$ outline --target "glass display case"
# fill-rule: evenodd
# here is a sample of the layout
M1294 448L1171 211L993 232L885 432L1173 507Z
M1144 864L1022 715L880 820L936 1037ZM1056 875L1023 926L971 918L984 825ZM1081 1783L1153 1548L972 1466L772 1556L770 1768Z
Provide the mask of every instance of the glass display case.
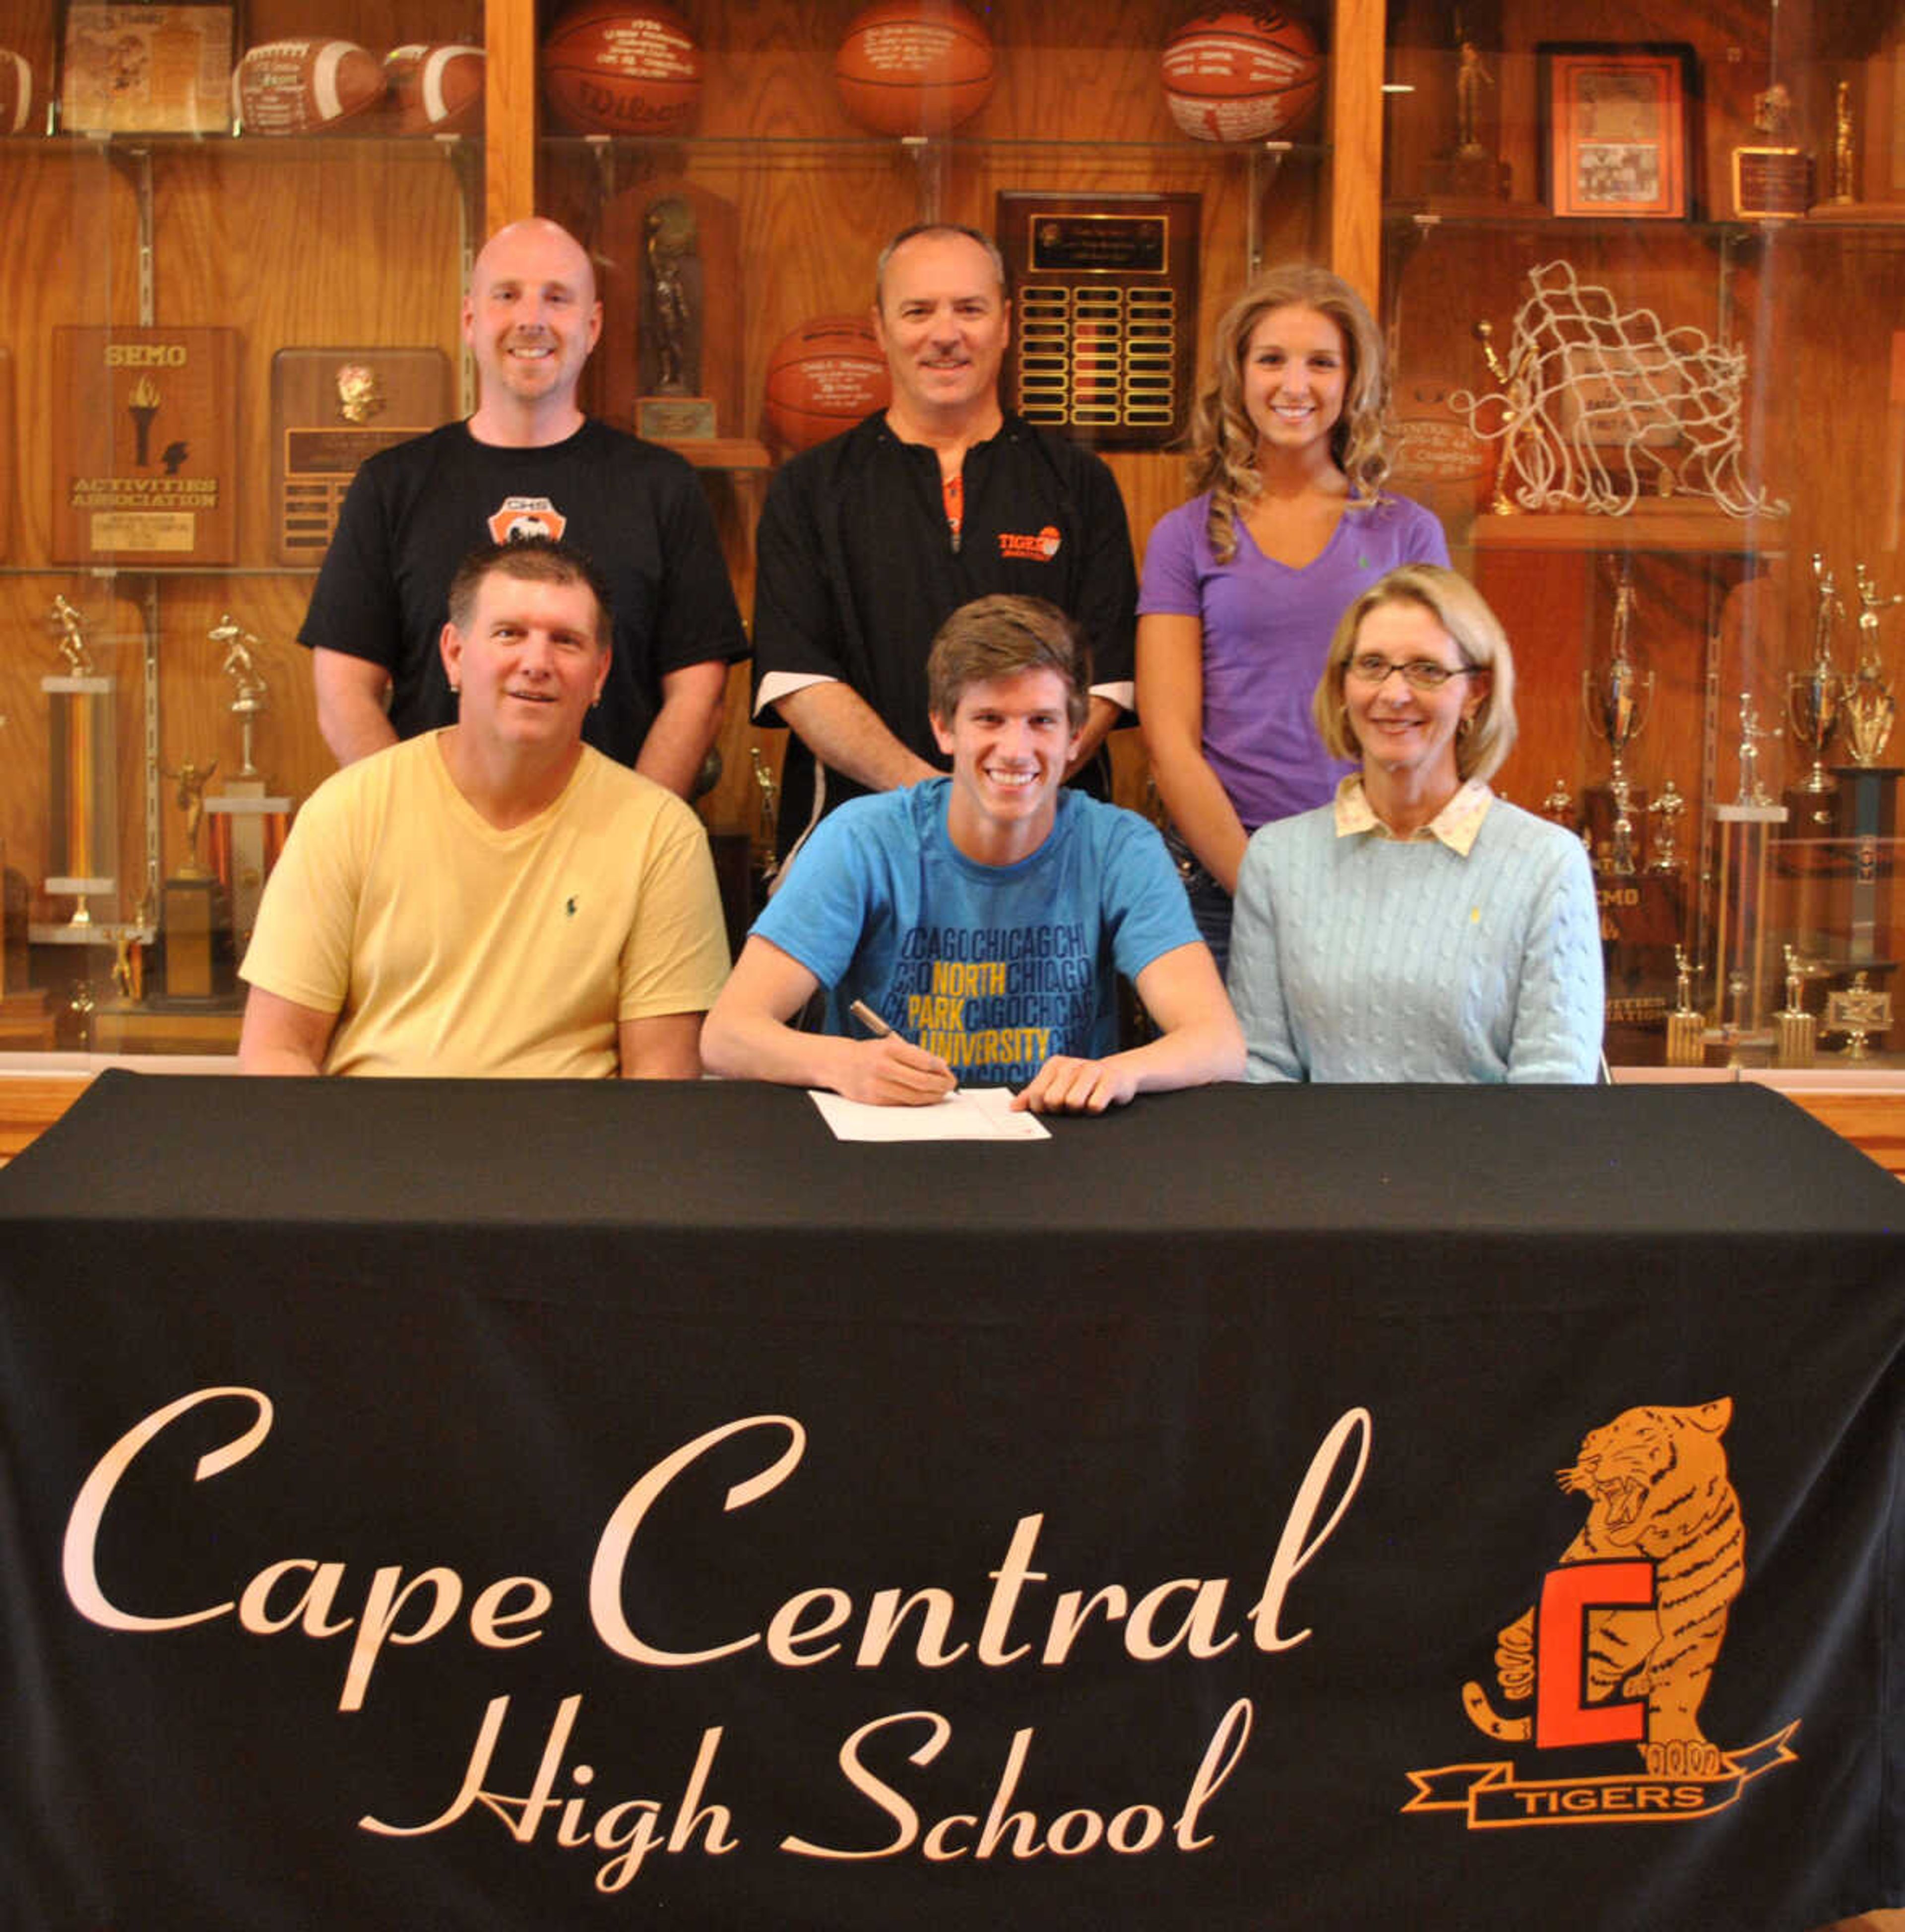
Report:
M1396 356L1396 488L1432 507L1517 645L1523 735L1502 784L1591 842L1602 895L1616 1063L1798 1065L1808 1053L1880 1063L1892 1035L1897 746L1888 728L1905 656L1899 521L1905 486L1905 15L1894 0L1822 9L1656 8L1645 25L1596 0L1558 32L1530 4L1321 4L1304 16L1318 52L1304 112L1267 132L1166 63L1199 10L1162 0L980 9L987 50L948 114L868 109L847 48L862 8L844 0L771 8L723 0L682 8L694 73L620 110L544 90L566 11L536 0L335 0L118 8L199 35L196 62L148 62L182 98L228 34L221 110L190 126L68 86L105 5L27 0L4 29L33 86L0 150L14 272L0 294L0 823L7 893L0 1049L230 1050L247 911L287 817L330 770L296 631L338 493L370 448L471 406L458 308L474 248L500 221L543 212L568 224L595 254L608 313L584 399L600 414L674 444L702 469L743 611L752 604L753 526L771 466L866 400L802 368L804 343L860 351L878 248L907 222L944 217L1003 235L1019 298L1010 399L1100 446L1124 492L1137 547L1186 491L1178 432L1216 312L1258 264L1300 256L1328 262L1376 297ZM484 48L488 126L404 116L390 98L309 130L286 82L234 121L228 71L247 51L321 28L380 61L394 44ZM718 837L752 838L780 747L750 719L738 669L705 817ZM1142 742L1114 739L1120 798L1147 803Z
M1516 644L1523 734L1499 784L1519 802L1578 830L1592 851L1607 950L1610 1057L1636 1065L1877 1064L1892 1034L1899 751L1889 724L1905 662L1899 518L1905 458L1897 319L1905 292L1905 211L1896 172L1905 142L1894 78L1905 24L1890 2L1824 10L1654 9L1640 40L1630 13L1607 6L1570 11L1565 41L1534 8L1411 8L1391 30L1384 184L1384 314L1397 353L1402 488L1430 502Z

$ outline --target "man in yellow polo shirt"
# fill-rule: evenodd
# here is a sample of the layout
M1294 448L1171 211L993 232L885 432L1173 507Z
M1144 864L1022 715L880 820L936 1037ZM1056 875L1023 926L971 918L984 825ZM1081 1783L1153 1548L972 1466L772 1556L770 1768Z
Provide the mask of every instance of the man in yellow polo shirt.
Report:
M238 1058L245 1073L695 1078L700 1020L724 982L728 962L722 914L704 830L675 794L583 745L580 728L609 670L610 618L600 575L580 551L533 539L474 553L453 581L440 650L459 712L457 724L395 746L338 772L306 802L268 884L241 973L250 987Z

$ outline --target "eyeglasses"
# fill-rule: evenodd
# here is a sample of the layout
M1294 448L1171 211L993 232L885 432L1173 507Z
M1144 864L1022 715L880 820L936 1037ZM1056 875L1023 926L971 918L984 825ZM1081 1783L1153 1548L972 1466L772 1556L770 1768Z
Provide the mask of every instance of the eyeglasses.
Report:
M1396 663L1373 652L1353 656L1346 664L1347 672L1372 688L1380 688L1393 672L1400 672L1410 688L1424 692L1438 689L1452 677L1471 676L1484 668L1471 664L1453 668L1426 658Z

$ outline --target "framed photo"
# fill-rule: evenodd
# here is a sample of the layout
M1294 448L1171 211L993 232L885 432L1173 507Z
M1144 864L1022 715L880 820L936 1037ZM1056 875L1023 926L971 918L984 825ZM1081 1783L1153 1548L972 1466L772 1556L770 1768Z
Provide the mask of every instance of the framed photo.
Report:
M226 134L231 128L230 91L233 59L233 9L230 4L184 0L179 4L148 4L146 0L70 0L65 15L60 94L62 128L88 134Z
M1690 178L1691 109L1697 88L1693 51L1687 46L1551 44L1538 47L1546 197L1555 214L1569 218L1687 219L1693 212Z

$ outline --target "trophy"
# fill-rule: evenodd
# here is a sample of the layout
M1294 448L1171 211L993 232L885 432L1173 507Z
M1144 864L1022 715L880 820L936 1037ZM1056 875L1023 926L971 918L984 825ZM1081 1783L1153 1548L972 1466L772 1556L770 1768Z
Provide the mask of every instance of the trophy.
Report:
M638 344L639 396L636 404L638 433L656 440L711 439L716 433L716 408L713 398L698 393L705 297L698 224L694 210L682 195L665 195L651 203L644 213L640 335Z
M1692 1004L1691 990L1694 970L1683 946L1676 944L1673 950L1676 973L1675 1006L1666 1017L1666 1061L1670 1066L1700 1065L1703 1057L1703 1019L1701 1012Z
M1854 125L1850 101L1850 83L1841 78L1835 85L1834 99L1834 131L1832 204L1838 207L1847 207L1854 202Z
M1814 1064L1817 1022L1804 1006L1804 983L1808 966L1790 943L1783 946L1786 968L1786 1006L1772 1015L1775 1026L1774 1064L1783 1068L1802 1068Z
M1576 829L1575 801L1564 776L1558 776L1552 789L1543 800L1540 815L1571 832Z
M46 892L76 898L77 905L66 926L33 935L83 939L92 923L88 896L113 893L116 890L116 680L97 671L85 632L86 618L62 595L56 596L46 618L64 668L40 680L49 704L50 811Z
M1850 688L1844 692L1842 710L1845 731L1856 765L1876 766L1886 750L1895 716L1896 703L1878 656L1879 613L1905 600L1905 594L1882 598L1862 562L1854 565L1861 608L1858 620L1859 652L1857 673Z
M1758 772L1759 742L1780 737L1784 734L1779 728L1766 728L1760 727L1750 692L1741 693L1739 716L1741 740L1738 752L1739 782L1736 803L1742 807L1769 808L1773 803Z
M1855 974L1852 987L1832 992L1828 995L1825 1024L1826 1030L1845 1034L1848 1038L1844 1055L1850 1060L1869 1058L1866 1042L1870 1034L1886 1034L1892 1023L1889 994L1870 988L1868 973L1862 969Z
M754 779L758 796L759 820L752 850L752 862L755 878L762 891L771 886L778 870L779 860L776 849L778 814L778 792L775 774L765 761L758 744L749 746Z
M176 802L185 815L186 851L183 862L164 881L163 906L166 992L172 998L206 999L213 993L213 948L218 880L199 856L200 835L206 814L205 788L218 768L215 759L203 766L188 760L176 770L164 770L162 775L176 782Z
M1599 868L1615 876L1631 877L1637 869L1634 850L1634 800L1624 760L1626 750L1645 728L1654 688L1654 673L1638 671L1628 654L1628 640L1634 604L1630 562L1624 561L1616 594L1611 658L1604 668L1583 672L1583 691L1589 724L1595 736L1608 746L1611 756L1609 790L1614 811L1610 836L1603 842Z
M1677 850L1678 823L1686 811L1686 801L1670 776L1648 809L1656 826L1652 836L1653 854L1648 870L1654 874L1672 874L1679 869L1682 862Z
M1793 107L1790 91L1783 82L1775 81L1754 98L1754 126L1764 140L1736 148L1732 153L1732 182L1736 214L1745 220L1778 220L1804 215L1813 200L1813 158L1792 141Z
M283 848L291 804L289 797L269 795L268 782L254 764L254 733L266 710L268 687L254 655L261 642L226 612L208 633L208 640L222 651L221 672L232 680L235 693L229 708L240 724L240 764L218 795L205 800L205 812L212 816L213 870L226 890L236 958L242 960L254 925L265 880Z
M1814 661L1808 670L1789 675L1788 710L1796 743L1812 754L1811 770L1796 789L1815 800L1836 789L1835 781L1825 767L1824 756L1838 726L1845 688L1844 680L1831 662L1833 633L1837 617L1843 614L1834 574L1826 568L1821 554L1814 553L1811 561L1818 596ZM1815 804L1808 814L1815 822L1830 826L1832 813Z

